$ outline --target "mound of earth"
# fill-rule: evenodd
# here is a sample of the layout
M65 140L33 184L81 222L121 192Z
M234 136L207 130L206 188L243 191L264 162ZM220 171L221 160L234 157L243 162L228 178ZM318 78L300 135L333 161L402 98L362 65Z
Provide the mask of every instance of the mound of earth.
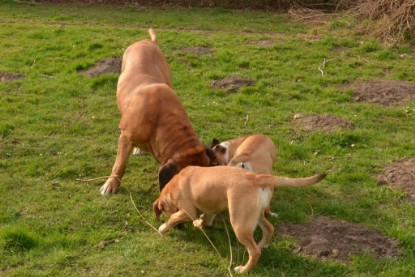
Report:
M390 106L400 104L412 98L415 93L415 84L410 82L405 81L391 80L372 80L368 81L364 81L359 83L353 84L349 87L353 90L355 96L354 100L358 102L364 102L380 104L386 106Z
M209 55L213 53L214 51L213 49L206 47L198 46L194 46L196 47L188 47L181 50L185 53L198 55Z
M415 158L411 158L405 160L388 165L383 171L383 172L377 175L377 179L380 184L390 184L405 191L407 194L410 201L415 204Z
M344 129L348 129L353 127L352 123L351 123L345 119L336 116L330 115L311 115L295 114L294 116L293 125L294 129L298 130L313 131L323 131L321 132L339 131Z
M278 236L291 236L299 240L299 245L296 247L295 252L315 257L321 259L329 259L334 261L347 262L350 255L356 255L364 253L371 253L375 258L390 257L400 257L399 241L385 236L376 229L369 228L362 225L346 221L333 220L326 217L318 217L307 224L294 224L280 223L277 229Z
M0 81L3 82L9 82L18 79L24 78L25 76L25 75L18 73L0 72Z
M250 86L254 84L254 81L237 75L236 76L232 76L219 80L215 80L212 84L212 88L217 89L224 89L227 93L237 92L241 87Z
M82 71L84 75L85 75L89 77L93 77L104 74L110 74L112 73L119 74L121 70L121 59L113 57L108 57L110 58L106 58L99 61L93 66L87 69Z
M251 41L247 42L247 44L252 45L258 46L261 47L271 47L275 45L275 42L272 40L260 40L258 41Z

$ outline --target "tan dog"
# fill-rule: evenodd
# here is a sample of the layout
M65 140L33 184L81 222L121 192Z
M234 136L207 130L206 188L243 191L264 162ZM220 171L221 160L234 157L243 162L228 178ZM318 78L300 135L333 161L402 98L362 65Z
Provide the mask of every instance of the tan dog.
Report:
M261 254L261 248L265 248L270 241L274 230L273 225L264 217L264 211L270 204L274 187L283 186L299 187L314 184L323 179L326 175L320 174L305 178L295 178L281 177L264 174L258 175L240 168L227 166L205 167L190 166L184 169L169 182L153 205L153 210L158 218L162 212L169 217L168 221L159 227L159 231L163 233L182 222L194 220L194 226L203 227L211 224L215 214L228 209L230 217L230 222L239 241L246 247L249 254L249 260L245 265L236 267L235 271L240 273L247 272L255 266ZM258 224L264 233L262 239L257 246L253 234ZM200 220L196 220L198 210L203 213Z
M254 135L242 137L227 141L220 142L216 139L213 140L211 147L216 153L219 164L240 167L255 173L258 174L272 174L272 169L276 159L276 148L273 142L268 136L260 134L256 134ZM277 217L277 214L273 213L268 207L265 213L271 216Z
M241 167L258 174L272 174L272 168L276 158L276 148L270 137L260 134L247 136L227 141L221 142L215 139L213 141L211 147L216 153L219 164Z
M183 168L189 165L207 166L216 164L216 155L211 149L203 145L196 135L185 110L172 88L171 71L157 44L157 37L153 30L149 29L151 40L143 40L135 43L128 47L124 53L121 72L117 87L117 104L122 116L119 126L121 133L119 138L117 155L111 176L101 188L101 194L115 193L119 187L126 168L126 162L134 147L146 152L150 152L161 166L159 172L159 185L161 190L170 179Z

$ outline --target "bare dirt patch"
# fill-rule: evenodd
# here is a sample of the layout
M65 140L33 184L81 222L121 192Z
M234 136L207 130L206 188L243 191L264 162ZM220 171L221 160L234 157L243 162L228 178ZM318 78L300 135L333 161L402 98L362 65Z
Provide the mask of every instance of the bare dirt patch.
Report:
M19 73L1 72L0 73L0 81L3 82L10 82L15 80L24 78L26 76L24 75Z
M98 61L95 65L89 68L82 71L83 74L89 77L93 77L104 74L110 74L112 73L119 74L121 70L121 59L114 57L110 57Z
M327 259L342 262L348 262L350 255L356 255L364 253L371 253L375 258L392 257L400 257L399 242L384 235L376 229L366 227L359 224L341 220L335 220L325 217L318 217L307 224L293 224L281 223L278 225L277 232L279 236L291 236L297 239L299 243L293 252L315 257L319 259Z
M405 81L391 80L371 80L369 81L365 81L351 85L349 88L352 89L355 95L354 100L358 102L364 102L380 104L386 106L391 106L401 104L411 99L415 93L415 84L410 82Z
M189 54L194 54L199 56L204 55L209 55L214 53L214 50L210 48L201 46L195 46L193 47L189 47L182 49L182 52Z
M226 78L219 80L215 80L212 84L212 88L217 89L223 89L227 92L230 93L237 92L240 88L248 86L252 86L254 83L254 81L250 79L237 75L233 76L227 77Z
M325 132L338 131L351 128L354 126L349 121L343 118L331 115L312 115L294 114L293 121L292 125L295 130L311 131L320 131Z
M410 158L405 160L390 164L384 169L382 173L378 174L376 178L380 184L389 184L400 189L404 190L407 194L410 201L415 204L415 158Z

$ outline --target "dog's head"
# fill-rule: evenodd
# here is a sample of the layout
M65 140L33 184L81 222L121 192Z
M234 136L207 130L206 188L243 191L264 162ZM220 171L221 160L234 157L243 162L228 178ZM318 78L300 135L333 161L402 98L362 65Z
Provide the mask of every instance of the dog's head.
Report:
M159 182L159 188L161 192L163 189L172 178L179 172L181 168L179 166L174 160L170 159L160 168L158 176Z
M216 155L216 158L218 165L226 165L227 163L226 157L227 153L227 147L221 144L220 141L215 138L212 141L211 148Z
M204 146L204 151L199 153L187 156L178 161L170 159L163 165L161 167L158 174L159 180L159 184L160 192L164 188L169 181L182 169L189 165L206 166L215 166L220 164L216 152L207 146Z
M211 148L206 145L205 146L205 153L209 160L208 161L208 166L216 166L221 164L218 156L216 152Z
M166 196L167 197L159 197L153 204L153 211L157 219L159 219L162 213L164 213L169 219L171 215L178 211L178 209L172 202L170 198Z

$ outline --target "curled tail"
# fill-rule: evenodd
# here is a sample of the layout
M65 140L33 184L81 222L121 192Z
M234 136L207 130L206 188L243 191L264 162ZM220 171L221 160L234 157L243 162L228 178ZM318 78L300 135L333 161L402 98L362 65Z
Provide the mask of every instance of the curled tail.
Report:
M156 44L158 43L156 34L152 28L149 28L148 32L151 38L151 41Z
M301 178L296 178L284 177L276 176L261 174L262 175L257 175L257 184L262 187L272 186L277 187L283 186L296 187L300 187L310 185L317 183L322 180L326 177L326 174L317 174L309 177Z

